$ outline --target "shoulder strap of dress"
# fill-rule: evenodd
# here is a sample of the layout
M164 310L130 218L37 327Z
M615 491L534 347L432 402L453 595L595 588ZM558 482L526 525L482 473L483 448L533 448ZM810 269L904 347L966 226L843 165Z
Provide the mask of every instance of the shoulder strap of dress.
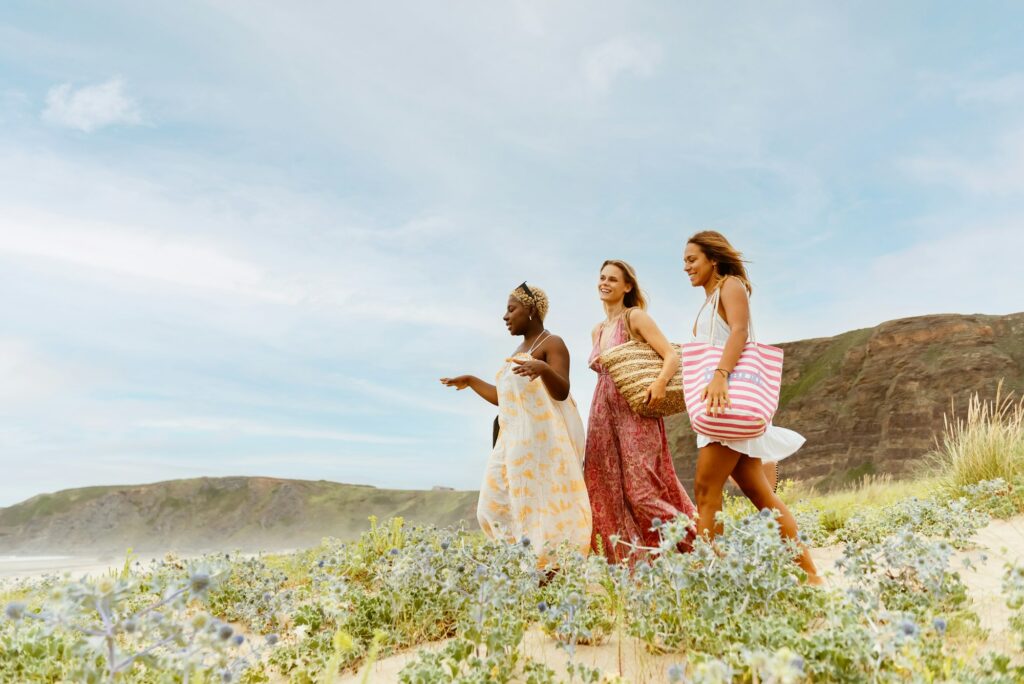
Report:
M532 355L532 352L537 349L541 342L551 335L547 330L543 330L541 334L538 338L526 353Z
M623 320L627 335L628 340L633 340L634 336L630 322L630 316L632 312L636 307L631 307L626 309L624 313Z

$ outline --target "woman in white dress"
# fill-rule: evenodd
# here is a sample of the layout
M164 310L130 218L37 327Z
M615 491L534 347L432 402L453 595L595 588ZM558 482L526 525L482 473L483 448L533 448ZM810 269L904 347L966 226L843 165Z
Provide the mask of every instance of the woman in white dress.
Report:
M684 253L684 266L693 287L703 287L707 297L692 331L694 341L708 341L724 350L713 378L702 394L710 414L722 412L729 406L728 377L737 363L750 335L749 296L752 290L740 253L717 231L702 231L689 238ZM694 490L698 512L698 532L713 537L722 527L714 518L721 509L724 484L730 476L757 509L774 509L779 511L780 533L787 538L797 540L797 524L792 514L774 491L774 485L766 476L762 462L777 462L795 453L806 440L794 431L771 425L761 437L742 440L713 440L701 434L697 435L698 454ZM802 545L797 561L813 585L821 582L807 547Z
M539 567L551 569L558 546L564 543L586 555L591 545L592 513L582 468L585 451L585 435L578 409L570 393L570 355L562 339L548 331L543 324L549 307L547 295L541 288L524 283L510 292L503 319L511 335L524 338L512 356L505 360L493 385L469 374L441 379L442 384L461 390L468 387L499 409L499 428L486 468L477 507L478 522L487 536L515 543L527 538L537 554Z

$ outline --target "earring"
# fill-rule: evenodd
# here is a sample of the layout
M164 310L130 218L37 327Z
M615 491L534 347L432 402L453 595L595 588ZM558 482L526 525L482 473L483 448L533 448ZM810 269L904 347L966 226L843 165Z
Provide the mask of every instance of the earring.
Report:
M532 315L529 315L529 316L528 320L532 321Z

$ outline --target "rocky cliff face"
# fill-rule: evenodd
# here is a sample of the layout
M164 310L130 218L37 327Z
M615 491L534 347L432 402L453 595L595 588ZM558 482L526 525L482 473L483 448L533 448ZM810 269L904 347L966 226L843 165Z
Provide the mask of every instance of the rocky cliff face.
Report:
M967 399L976 392L986 399L994 396L998 382L1004 380L1003 390L1024 394L1024 312L1005 316L969 315L935 315L889 321L874 328L853 331L838 336L781 344L786 353L780 409L774 423L796 430L808 438L804 448L781 465L783 477L813 482L824 488L843 485L871 472L905 475L920 467L943 427L943 415L953 407L964 412ZM684 414L665 421L679 478L692 485L696 454L694 437Z

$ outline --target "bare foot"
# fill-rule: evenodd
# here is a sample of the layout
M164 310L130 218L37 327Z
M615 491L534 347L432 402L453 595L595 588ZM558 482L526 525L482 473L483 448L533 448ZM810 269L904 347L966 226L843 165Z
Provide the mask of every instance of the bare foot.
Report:
M816 573L812 574L806 574L806 581L809 585L816 586L825 586L825 581L821 576Z

